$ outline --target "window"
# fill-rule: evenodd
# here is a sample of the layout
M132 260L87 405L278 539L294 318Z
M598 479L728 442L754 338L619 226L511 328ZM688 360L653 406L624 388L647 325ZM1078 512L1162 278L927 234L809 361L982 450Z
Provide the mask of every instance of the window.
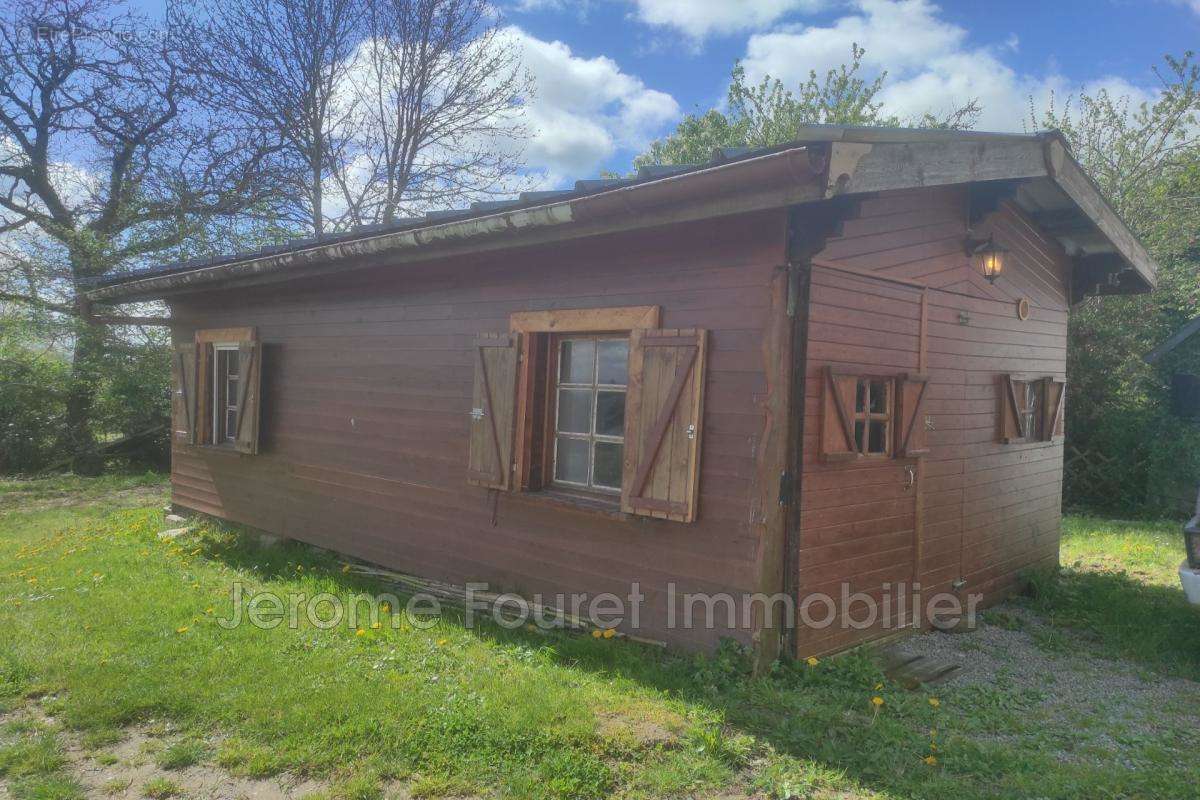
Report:
M1065 397L1065 383L1052 377L1029 378L1016 375L1001 375L999 383L1000 408L999 425L999 437L1002 442L1011 444L1050 441L1063 437L1063 404Z
M890 453L892 406L892 380L879 378L858 378L856 388L854 431L854 442L856 451L862 455L886 456Z
M173 413L173 437L177 442L229 449L242 453L251 454L258 452L262 347L253 328L229 328L196 331L193 342L178 343L172 358L174 392Z
M865 458L888 458L899 452L904 458L924 453L924 437L913 433L914 423L921 419L925 380L924 376L877 376L846 374L826 366L823 381L820 452L825 461L841 461ZM899 406L901 415L900 431L895 424ZM901 388L897 399L897 385Z
M1020 429L1025 439L1038 440L1043 439L1041 430L1043 401L1041 397L1043 386L1042 381L1021 381L1016 383L1018 407L1018 414L1020 418Z
M557 374L553 456L553 483L606 492L620 492L624 454L624 437L629 345L626 338L584 337L571 336L557 339Z
M708 335L704 329L660 329L658 306L525 311L511 314L509 333L481 333L474 342L475 380L471 396L467 480L473 486L540 496L545 500L608 513L618 512L691 523L697 516L700 454Z
M232 445L236 443L239 400L240 355L237 345L213 345L213 364L214 373L212 383L214 394L212 407L214 416L212 423L213 438L212 443L219 445Z

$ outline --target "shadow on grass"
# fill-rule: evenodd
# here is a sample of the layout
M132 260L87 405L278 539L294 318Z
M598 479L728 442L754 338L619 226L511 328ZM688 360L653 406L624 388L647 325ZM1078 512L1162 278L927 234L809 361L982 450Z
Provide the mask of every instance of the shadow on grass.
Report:
M702 710L697 719L710 720L685 733L683 745L706 749L736 769L749 763L738 739L748 733L792 761L807 764L800 772L849 776L836 779L842 787L853 781L879 790L903 791L921 783L921 758L929 753L928 731L935 713L924 694L883 688L886 679L880 666L868 654L850 654L815 664L778 662L766 676L751 678L748 652L730 640L712 655L678 653L626 640L608 640L571 632L505 628L480 614L468 630L463 609L446 605L441 616L448 624L461 625L473 637L500 649L525 651L557 669L581 670L652 691ZM209 557L263 580L295 578L298 565L308 575L331 581L332 592L395 593L404 603L411 594L385 582L343 573L339 556L294 542L263 548L248 537L237 537L235 526L212 525L218 535L205 537L202 551ZM874 696L886 695L887 711L881 714L871 701ZM778 780L785 786L790 779L785 775Z
M1180 589L1149 585L1123 572L1081 571L1067 568L1060 571L1044 570L1030 574L1030 607L1042 614L1052 624L1081 631L1104 656L1122 658L1154 668L1173 676L1200 681L1200 610L1190 605Z
M515 631L478 617L468 634L501 650L526 652L559 669L582 670L681 701L701 711L697 719L709 720L685 734L684 746L704 747L737 769L748 763L738 737L748 733L778 754L768 763L793 765L797 771L835 776L822 788L836 792L851 784L897 797L974 796L1021 796L1045 778L1045 797L1072 796L1066 787L1102 786L1116 774L1091 767L1033 759L1023 748L962 742L955 753L940 754L937 771L920 764L929 751L929 731L941 723L927 693L893 688L871 656L855 652L811 666L804 662L778 662L768 674L752 679L745 651L729 642L713 655L687 655L627 641L619 642L562 632ZM1161 587L1147 587L1126 575L1066 572L1032 575L1033 595L1030 604L1055 624L1083 631L1102 653L1139 662L1178 676L1200 678L1200 618L1177 594ZM408 594L385 582L343 573L341 557L296 542L261 548L235 526L212 525L201 546L207 556L265 581L294 579L299 571L319 578L333 592L394 593L406 601ZM453 626L465 623L463 610L446 606L441 617ZM1122 788L1135 791L1147 777L1126 777ZM877 711L870 701L879 695L886 705Z

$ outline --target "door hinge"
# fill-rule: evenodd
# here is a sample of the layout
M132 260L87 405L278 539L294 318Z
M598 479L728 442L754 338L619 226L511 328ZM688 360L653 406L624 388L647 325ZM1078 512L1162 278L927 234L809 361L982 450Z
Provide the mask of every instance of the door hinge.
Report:
M780 506L788 506L792 504L794 496L794 483L790 471L786 470L780 473L780 478L778 502Z

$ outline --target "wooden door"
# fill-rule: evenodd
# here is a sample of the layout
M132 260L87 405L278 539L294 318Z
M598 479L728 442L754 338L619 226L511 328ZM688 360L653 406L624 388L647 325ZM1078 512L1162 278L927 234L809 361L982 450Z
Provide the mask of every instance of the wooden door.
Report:
M928 305L924 288L830 267L814 266L806 331L805 413L799 521L796 583L801 610L808 601L809 615L815 622L834 610L834 623L817 629L800 618L796 639L799 654L838 650L905 622L912 608L899 609L897 601L919 574L922 519L922 460L931 423L925 410L929 392L925 351ZM863 597L875 604L874 623L864 628L871 615Z

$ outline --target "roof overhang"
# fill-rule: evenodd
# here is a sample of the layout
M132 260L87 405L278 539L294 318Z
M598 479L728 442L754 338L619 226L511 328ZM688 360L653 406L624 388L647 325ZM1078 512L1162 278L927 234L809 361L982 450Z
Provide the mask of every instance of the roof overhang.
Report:
M1074 258L1076 295L1148 292L1155 285L1155 266L1149 255L1083 172L1059 133L1027 135L813 126L804 130L800 140L775 149L734 155L731 160L583 193L538 193L532 201L447 221L426 218L401 229L314 242L189 266L122 277L86 292L91 302L116 303L170 296L224 286L284 281L301 277L584 237L907 188L967 184L985 197L1008 196L1030 214Z

